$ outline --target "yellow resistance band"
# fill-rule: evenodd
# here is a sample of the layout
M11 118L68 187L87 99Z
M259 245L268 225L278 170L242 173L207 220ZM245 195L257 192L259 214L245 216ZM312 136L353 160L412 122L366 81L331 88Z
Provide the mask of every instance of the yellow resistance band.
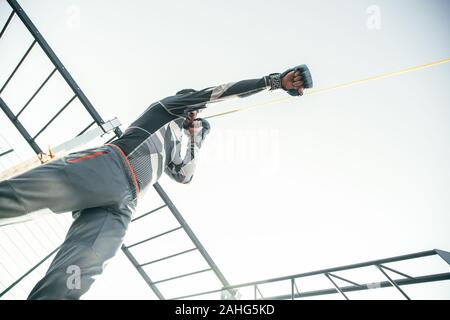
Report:
M450 62L450 58L407 68L401 70L377 75L366 78L327 87L315 89L310 90L305 92L305 95L309 95L316 94L338 89L345 88L356 85L365 83L371 81L392 77L407 73L412 72L431 67L433 66ZM273 100L267 102L261 103L248 107L239 108L205 117L207 119L221 116L233 113L247 110L263 106L274 104L291 100L296 98L294 97L290 96L279 99Z

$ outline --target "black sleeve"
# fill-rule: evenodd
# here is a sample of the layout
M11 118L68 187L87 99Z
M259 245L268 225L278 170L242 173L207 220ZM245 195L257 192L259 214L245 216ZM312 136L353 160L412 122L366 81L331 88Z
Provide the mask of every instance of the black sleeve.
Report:
M225 84L213 87L210 87L199 91L167 97L159 101L170 113L180 116L186 115L190 111L206 108L206 104L217 102L236 97L245 97L261 91L269 87L270 87L270 78L267 76L259 79L243 80L238 82Z

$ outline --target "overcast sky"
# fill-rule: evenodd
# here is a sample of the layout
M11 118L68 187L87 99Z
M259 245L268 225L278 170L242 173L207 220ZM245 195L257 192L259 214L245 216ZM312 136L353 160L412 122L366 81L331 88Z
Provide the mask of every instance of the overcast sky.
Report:
M450 115L449 96L450 64L444 64L420 71L317 95L307 96L213 119L211 132L202 148L196 174L191 185L179 185L164 176L160 182L231 283L239 283L437 248L450 251L450 221ZM151 103L184 88L201 88L244 79L257 78L304 63L310 67L317 88L449 58L450 3L446 0L418 1L261 1L89 1L21 0L21 4L102 116L107 120L117 116L126 127ZM120 254L85 298L151 298L144 283ZM2 96L16 112L51 70L42 53L35 49L31 55L34 61L26 64ZM30 115L23 115L23 122L34 132L47 121L70 96L70 92L57 78L30 108ZM31 39L16 18L0 43L0 83L4 82ZM53 145L65 141L90 121L76 103L62 121L41 137L40 143ZM211 107L202 116L239 106L244 107L286 97L285 92L264 92L253 97ZM4 116L0 116L1 134L16 147L18 156L25 159L33 154L9 125ZM450 285L443 283L435 291L407 288L413 298L440 297L450 298ZM149 232L153 225L130 230L128 243L165 231L165 227ZM421 274L445 269L446 265L432 263L432 267L405 265L403 270ZM139 213L161 204L151 195L140 204ZM10 10L5 0L0 3L0 26L6 21ZM400 298L396 292L387 291L385 297ZM161 242L162 253L172 253Z

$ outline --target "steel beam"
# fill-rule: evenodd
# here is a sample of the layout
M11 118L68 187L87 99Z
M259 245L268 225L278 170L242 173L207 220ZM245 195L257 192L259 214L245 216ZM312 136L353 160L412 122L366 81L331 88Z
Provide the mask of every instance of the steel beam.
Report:
M147 274L142 268L134 257L128 249L124 246L121 247L122 251L133 265L144 280L160 300L165 300L165 298L159 289L155 286L150 278Z
M188 235L191 240L197 248L218 278L224 287L228 287L229 283L208 253L194 233L173 203L159 184L158 182L153 185L159 195L167 205L170 210L180 224Z
M42 152L42 151L18 119L16 118L11 110L2 98L0 96L0 107L25 140L27 141L30 146L35 152L37 154L43 153Z

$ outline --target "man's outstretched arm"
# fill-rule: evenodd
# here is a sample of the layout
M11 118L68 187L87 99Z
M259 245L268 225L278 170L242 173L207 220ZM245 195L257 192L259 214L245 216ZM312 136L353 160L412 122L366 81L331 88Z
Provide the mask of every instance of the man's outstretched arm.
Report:
M203 140L210 130L210 125L206 120L199 118L195 120L197 113L195 110L203 108L206 103L217 101L237 96L240 97L247 96L265 89L266 88L273 90L281 88L293 95L302 95L305 87L308 88L312 87L312 81L311 76L307 67L303 65L288 70L281 74L272 74L261 79L245 80L220 86L208 88L200 91L189 90L190 92L166 98L159 102L172 112L182 110L177 114L186 118L183 124L184 129L189 138L188 146L184 159L181 155L181 136L173 140L173 145L171 152L170 159L165 169L166 174L176 181L182 183L188 183L192 180L196 165L197 155ZM186 110L186 105L191 108Z
M287 91L292 95L303 95L304 83L308 82L306 73L299 69L292 68L281 74L277 73L268 75L258 79L243 80L238 82L230 83L200 90L168 97L159 101L168 111L179 116L185 116L188 112L205 108L205 105L208 104L236 97L245 97L256 93L268 88L269 90L283 89Z

